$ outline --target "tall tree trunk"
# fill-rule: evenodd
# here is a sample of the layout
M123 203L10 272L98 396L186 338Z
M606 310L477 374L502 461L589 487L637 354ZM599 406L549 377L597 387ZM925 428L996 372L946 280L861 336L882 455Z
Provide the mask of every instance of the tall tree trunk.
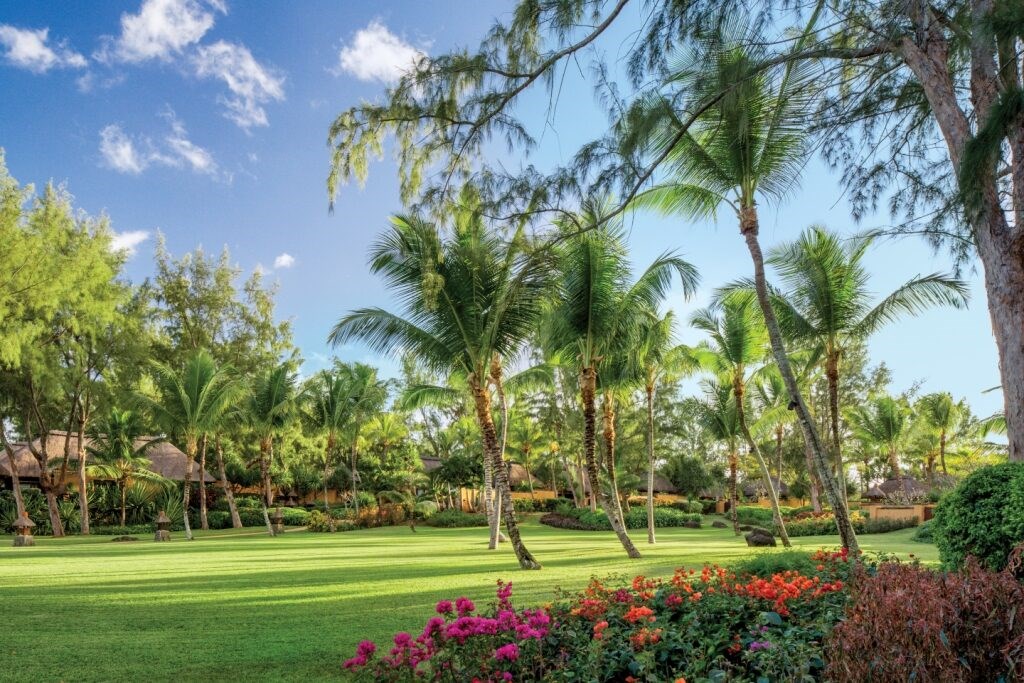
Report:
M494 483L494 468L492 460L485 446L483 450L483 472L484 476L483 487L483 502L488 525L488 532L489 536L488 549L495 550L498 544L500 522L496 506L496 493Z
M730 518L732 522L735 536L739 536L740 534L737 509L738 505L738 453L735 443L730 443L729 447L730 449L728 458L729 474L729 492Z
M323 502L325 513L330 514L328 498L328 483L330 458L336 443L335 435L332 430L328 435L327 443L325 448L324 459L323 490L324 495Z
M215 438L215 448L220 478L223 491L228 504L233 528L242 528L243 526L234 498L234 495L226 475L226 469L224 463L222 446L219 432Z
M740 428L749 449L754 455L760 467L771 505L776 529L784 546L788 549L791 545L781 512L777 492L775 486L771 479L768 466L756 442L753 438L746 421L744 403L744 386L741 378L737 376L734 380L733 385L734 394L736 401L737 416Z
M273 494L270 481L270 463L269 463L271 444L271 438L266 436L261 438L259 446L260 448L260 473L263 492L263 500L262 511L268 535L275 536L274 530L269 517L269 509L273 504Z
M944 475L948 474L945 457L946 452L947 438L946 430L944 428L940 433L939 456L940 466Z
M86 464L87 453L85 445L85 429L86 417L88 408L84 407L79 414L77 438L78 454L78 465L77 470L79 490L80 525L80 534L85 535L90 535L90 514L88 484L86 469Z
M816 513L822 512L822 508L819 495L818 483L815 471L813 455L809 446L805 440L804 445L805 460L807 468L812 509Z
M842 457L842 445L840 429L839 404L839 364L838 351L832 348L829 352L826 362L826 375L828 391L830 427L832 439L832 446L838 483L845 496L846 489L846 472Z
M122 527L126 526L126 495L128 482L126 481L120 483L120 524Z
M190 436L186 438L186 451L187 459L183 485L183 517L185 534L186 540L193 540L193 535L189 519L189 510L192 468L197 453L198 447L197 438Z
M500 464L507 477L508 471L505 458L507 444L508 424L508 407L507 398L503 387L501 363L499 354L494 354L491 359L490 370L490 375L495 387L501 412L502 426L499 444ZM502 499L506 498L511 502L511 492L495 487L494 501L495 517L495 525L491 528L496 543L507 542L507 539L501 531L500 524L502 505Z
M764 265L764 258L758 239L759 230L756 206L743 206L740 215L740 228L753 261L755 289L769 335L773 354L791 399L790 405L795 409L805 440L809 445L824 491L833 509L837 527L843 547L856 553L859 548L847 505L846 494L833 475L826 452L800 391L791 366L777 318L771 305Z
M614 397L610 391L605 391L603 397L602 405L603 421L603 436L605 444L606 466L608 474L613 504L620 520L624 520L621 495L617 483L616 460L616 438Z
M15 453L6 436L6 429L2 422L3 417L0 417L0 438L2 438L5 451L8 457L8 461L11 473L12 485L12 490L15 502L18 518L24 517L25 509L17 463L15 459Z
M966 170L973 185L968 194L973 203L965 208L983 268L988 305L999 356L999 364L1008 434L1009 460L1024 462L1024 296L1024 229L1020 223L1024 213L1024 134L1018 121L1008 132L1012 186L1011 190L1015 221L1009 224L1001 202L995 163L983 168ZM971 120L961 107L960 93L949 70L949 43L935 25L931 11L924 11L915 3L907 3L904 11L917 30L905 36L895 50L917 77L944 139L960 190L964 193L962 161L967 146L972 140ZM986 122L1000 94L999 71L996 62L996 43L988 26L992 2L973 2L972 7L970 87L974 121ZM1003 72L1003 78L1016 82L1016 69Z
M200 501L200 521L202 530L209 530L209 525L207 511L206 481L205 483L206 470L208 437L204 433L201 440L200 453L199 494Z
M529 453L530 449L527 445L524 449L524 468L526 472L531 498L533 500L535 500L535 493L533 479L529 466Z
M485 454L491 460L495 486L501 505L500 509L511 544L522 569L540 569L541 565L535 559L522 541L511 496L507 472L504 466L491 411L491 397L486 387L476 378L473 388L475 406L484 444Z
M359 516L358 480L357 461L357 449L354 436L350 451L351 474L354 510L357 520Z
M614 504L605 494L600 485L596 455L596 385L597 375L594 367L583 367L580 373L580 382L584 419L584 430L583 437L585 464L591 487L591 494L597 501L609 520L613 530L629 557L633 559L639 559L641 555L628 535L623 521Z
M647 497L646 501L648 544L656 544L654 510L655 455L654 396L655 386L649 382L645 388L647 416L647 432L646 436L648 461L647 482Z
M783 445L784 431L782 425L776 427L776 453L777 473L777 477L780 484L780 489L783 479L782 473L783 465Z

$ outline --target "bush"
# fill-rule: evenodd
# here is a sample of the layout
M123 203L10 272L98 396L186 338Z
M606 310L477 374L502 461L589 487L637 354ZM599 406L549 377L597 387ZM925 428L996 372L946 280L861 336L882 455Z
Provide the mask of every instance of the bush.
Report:
M540 522L554 527L581 530L611 530L611 524L603 511L592 512L588 509L580 509L562 505L557 512L542 517ZM688 522L701 522L702 516L698 513L683 512L672 507L654 507L655 527L682 527ZM647 525L647 513L645 508L633 508L625 514L625 526L630 529L645 529Z
M837 533L835 519L833 513L822 513L816 516L793 520L786 522L786 529L789 536L794 537L825 535L833 535ZM920 520L916 517L900 520L886 519L867 519L860 515L853 515L852 520L855 532L859 534L871 534L884 533L917 526Z
M1000 570L1006 566L1008 557L1014 546L1024 541L1024 463L1005 463L979 469L967 477L951 492L945 495L936 507L933 534L944 565L949 568L963 567L968 556L975 556L985 568Z
M427 525L435 527L444 528L483 527L489 526L486 515L482 513L468 513L453 509L449 509L437 513L431 516L426 522Z
M921 524L917 529L912 537L912 540L921 543L934 543L934 537L933 533L934 529L934 520L928 520Z
M737 518L740 524L744 524L769 528L773 525L773 511L769 508L765 508L754 506L737 506L736 511ZM780 508L781 512L786 508Z
M117 536L138 535L155 534L155 524L141 524L139 525L117 526L102 525L104 526L90 526L90 533L93 535L104 535Z
M995 681L1020 680L1024 675L1024 621L1017 612L1024 603L1024 587L1007 571L996 573L984 570L977 562L968 559L962 572L944 573L934 572L915 564L885 563L873 574L860 572L853 595L854 601L847 618L836 626L829 637L826 648L828 663L825 679L835 681Z
M217 509L213 510L209 510L207 516L209 527L212 529L225 529L231 527L231 522L230 513L227 511Z
M349 520L335 518L320 510L311 510L309 514L306 524L307 531L320 533L325 532L339 532L355 530L357 528L353 522Z

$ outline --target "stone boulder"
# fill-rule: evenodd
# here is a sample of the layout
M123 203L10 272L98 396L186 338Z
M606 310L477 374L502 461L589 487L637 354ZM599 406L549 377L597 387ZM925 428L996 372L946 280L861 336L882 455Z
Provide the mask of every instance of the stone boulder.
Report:
M753 528L745 537L748 547L776 547L776 541L772 533L767 530L759 528Z
M702 524L698 521L692 520L691 521L687 521L683 523L683 527L693 529L700 529Z
M711 525L713 528L722 529L728 528L728 525L724 522L720 520L714 520Z
M743 524L745 525L741 525L737 528L741 531L750 531L754 528L750 525L749 525Z

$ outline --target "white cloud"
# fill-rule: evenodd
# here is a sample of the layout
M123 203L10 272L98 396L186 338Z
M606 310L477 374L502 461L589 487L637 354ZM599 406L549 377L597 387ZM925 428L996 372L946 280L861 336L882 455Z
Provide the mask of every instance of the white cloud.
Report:
M227 110L224 115L245 130L255 126L265 126L269 124L263 105L269 102L284 100L283 77L271 69L259 64L244 45L219 41L210 45L198 47L193 58L197 76L204 78L215 78L224 82L233 96L220 98Z
M367 27L356 32L351 44L342 47L339 53L338 70L352 75L361 80L368 81L376 80L386 83L393 83L406 71L411 69L419 59L424 56L424 52L407 43L389 31L385 25L378 20L373 20Z
M139 245L149 239L150 235L149 231L139 230L134 231L127 231L119 233L114 233L111 243L111 251L125 251L129 257L134 256Z
M5 59L13 65L37 73L43 73L53 68L83 68L88 64L84 56L69 48L65 41L48 46L48 28L36 29L20 29L7 24L0 24L0 44L6 48Z
M168 110L164 116L170 121L171 131L163 138L162 144L157 145L148 137L128 135L118 124L108 125L100 131L100 152L103 158L104 165L118 172L137 175L153 164L177 168L186 167L195 172L230 182L230 176L221 174L218 165L209 151L191 141L183 123L177 119L172 111Z
M101 61L118 61L134 63L155 59L166 61L189 46L198 42L214 25L214 14L206 8L226 14L226 8L220 0L201 2L197 0L144 0L137 14L121 14L121 35L115 39L108 38L103 48L94 56Z
M125 133L119 125L111 124L102 129L100 133L100 151L107 166L115 171L131 174L140 174L149 164L149 159L147 154L140 152L136 142Z
M274 269L284 269L291 268L295 262L295 258L291 255L287 253L282 253L276 257L273 263Z

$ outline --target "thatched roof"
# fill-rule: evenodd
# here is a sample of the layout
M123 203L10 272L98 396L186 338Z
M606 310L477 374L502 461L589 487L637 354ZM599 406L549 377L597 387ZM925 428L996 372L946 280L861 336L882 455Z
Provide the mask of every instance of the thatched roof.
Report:
M654 484L653 491L656 493L672 494L677 493L678 489L669 481L665 477L656 474L654 478ZM643 477L641 482L638 486L638 491L645 493L647 492L647 478Z
M879 500L886 498L886 493L876 485L869 488L864 495L865 498Z
M535 486L540 482L533 474L528 475L526 469L521 465L514 463L509 463L509 485L514 487L527 484L531 479Z
M906 475L902 480L910 497L915 497L927 495L930 487ZM883 497L887 497L893 495L902 495L902 489L899 480L891 478L872 488L878 488L883 493Z
M421 459L425 472L430 473L436 471L442 466L442 462L440 458L432 456L421 456Z
M767 495L767 489L762 479L758 478L748 480L742 484L741 489L745 497L758 497ZM770 477L773 486L780 497L787 497L789 494L789 487L785 482L781 482L777 477Z
M174 481L184 481L188 458L183 452L168 442L157 442L146 453L146 457L151 463L150 469L161 476ZM69 441L66 440L67 432L54 430L47 435L46 447L51 463L60 463L64 456L66 442L71 459L77 461L79 447L77 435L72 434ZM27 444L18 444L14 449L19 476L28 479L38 479L40 472L38 462ZM6 451L0 451L0 476L11 477L10 465ZM198 463L192 462L192 481L198 481L200 470ZM135 442L136 449L154 440L154 437L142 437ZM42 444L40 438L32 442L36 450L41 450ZM216 482L215 478L206 471L205 482ZM86 453L87 462L92 460L91 454ZM87 437L85 445L90 445Z

